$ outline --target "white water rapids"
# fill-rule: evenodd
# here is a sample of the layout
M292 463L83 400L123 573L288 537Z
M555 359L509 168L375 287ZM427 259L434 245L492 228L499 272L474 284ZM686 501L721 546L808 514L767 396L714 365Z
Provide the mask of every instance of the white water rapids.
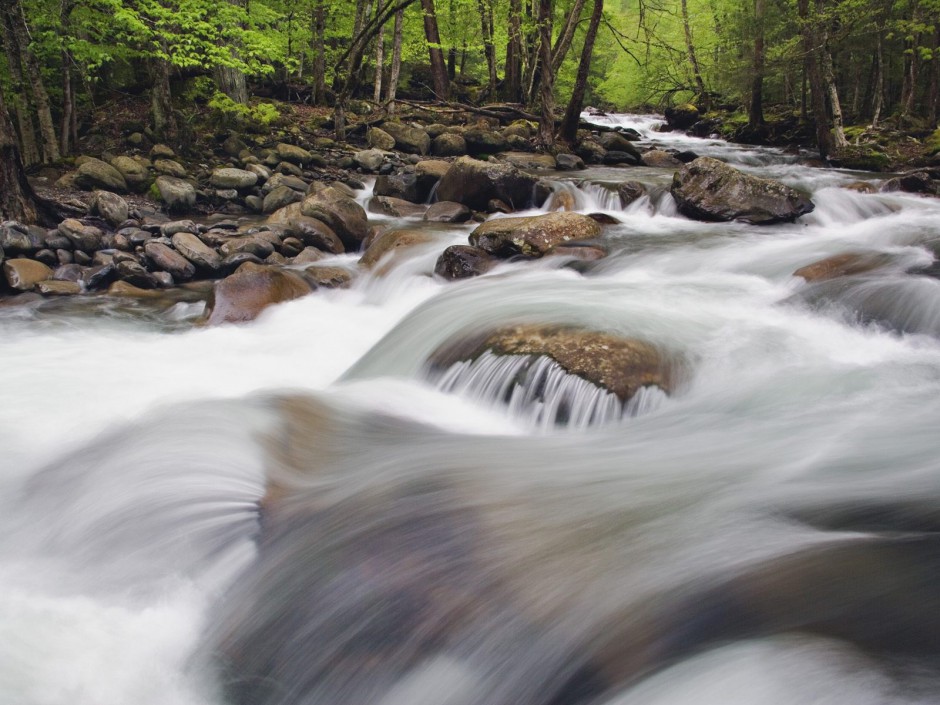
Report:
M635 705L936 703L939 698L940 551L935 544L940 521L940 280L919 274L940 246L940 200L904 194L864 194L840 188L864 175L808 167L780 152L652 132L654 118L615 116L606 121L638 129L648 142L710 155L811 192L817 209L794 224L765 227L694 222L676 214L666 170L598 168L563 176L579 210L608 212L622 222L604 230L610 257L587 266L555 258L503 265L476 279L447 284L430 275L444 246L465 242L471 226L436 226L439 241L414 250L380 275L363 274L349 290L325 291L268 310L251 324L196 327L200 306L63 302L0 309L0 705L418 705L600 703ZM464 334L519 321L570 324L647 341L688 359L690 372L671 398L652 398L623 414L546 370L544 379L600 405L571 427L554 427L526 399L505 407L505 384L488 397L478 386L438 385L426 369L433 351ZM792 273L803 266L849 250L885 254L889 265L868 273L812 285ZM607 187L629 178L647 183L651 194L622 210ZM285 505L259 521L258 503L272 485Z

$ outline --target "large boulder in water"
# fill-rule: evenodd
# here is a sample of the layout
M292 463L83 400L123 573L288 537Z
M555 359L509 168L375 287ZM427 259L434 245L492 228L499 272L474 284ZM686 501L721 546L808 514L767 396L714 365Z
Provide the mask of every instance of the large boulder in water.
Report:
M601 226L590 217L575 212L556 212L538 216L492 219L478 226L470 235L470 244L499 257L509 257L518 255L531 258L541 257L562 243L575 240L587 240L598 236L602 230Z
M665 110L666 123L669 130L687 130L700 120L700 113L697 107L691 104L683 104L678 106L671 106Z
M681 168L674 176L671 191L681 213L689 218L706 221L725 221L738 220L759 225L783 222L790 222L814 209L814 204L806 195L777 181L746 174L714 158L701 157Z
M485 162L467 157L462 157L454 162L441 179L438 186L437 195L438 200L459 202L475 210L486 210L488 203L493 199L501 200L516 209L526 208L533 205L534 191L538 179L521 171L512 164Z
M299 298L310 293L311 288L300 275L273 267L253 265L245 265L235 273L216 283L207 305L207 324L212 325L228 322L243 322L255 319L263 310L271 305Z
M645 341L569 326L535 325L519 325L499 329L483 336L461 341L440 350L432 356L432 366L438 369L447 368L458 361L475 359L487 351L498 356L515 355L545 356L551 358L566 371L616 395L622 402L626 402L644 387L658 387L668 394L675 390L678 379L678 362L672 355Z
M359 250L363 240L369 235L368 220L365 210L352 198L345 194L342 189L336 186L325 186L315 183L300 208L302 215L322 220L342 241L347 251L354 252Z

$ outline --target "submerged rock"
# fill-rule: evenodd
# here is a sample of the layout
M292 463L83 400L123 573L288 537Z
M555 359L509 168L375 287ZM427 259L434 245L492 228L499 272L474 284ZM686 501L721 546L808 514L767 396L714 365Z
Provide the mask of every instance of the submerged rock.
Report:
M806 195L777 181L746 174L716 159L702 157L686 165L675 174L671 188L671 192L682 214L692 219L708 221L725 221L738 220L757 225L790 222L815 209L814 204Z
M673 356L645 341L570 326L520 325L500 329L475 339L465 340L441 349L431 357L434 368L444 369L461 360L473 360L488 350L495 355L532 355L549 357L570 373L578 376L614 394L625 403L644 387L657 387L670 394L675 390L678 381L679 363Z
M434 241L436 237L432 232L425 230L402 229L385 232L374 239L360 259L360 264L369 268L375 266L383 257L391 252L424 244Z
M587 240L598 236L602 230L601 226L591 218L582 214L571 212L555 212L537 216L492 219L478 226L470 236L470 244L476 246L489 253L504 258L520 255L524 257L535 258L543 256L561 243L576 240Z
M464 245L453 245L445 249L438 259L435 266L435 274L449 280L455 280L477 276L485 273L498 263L498 259L494 257L481 248Z
M797 269L792 275L804 278L808 282L814 282L821 281L868 272L886 265L892 261L892 257L886 253L869 252L865 253L849 252L832 256Z

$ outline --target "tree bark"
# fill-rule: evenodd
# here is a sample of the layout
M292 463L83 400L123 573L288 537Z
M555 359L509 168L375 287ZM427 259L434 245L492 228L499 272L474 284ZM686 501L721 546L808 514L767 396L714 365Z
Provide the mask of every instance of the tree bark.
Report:
M756 129L764 125L763 104L763 84L765 65L765 22L766 0L754 0L755 33L753 62L752 69L753 74L751 89L749 116L749 128Z
M13 90L10 97L11 109L16 118L17 125L19 132L19 144L21 159L24 165L28 166L39 163L43 160L37 143L35 128L32 119L34 113L30 105L18 53L12 31L5 17L0 17L0 35L7 58L8 68Z
M439 100L447 100L449 96L449 82L447 68L445 64L435 9L434 0L420 0L424 15L424 24L425 36L428 44L434 93Z
M816 129L817 145L821 158L825 159L833 152L833 146L830 129L829 118L825 103L825 90L821 70L818 59L818 40L815 16L811 16L809 0L798 0L798 13L801 23L802 42L804 52L807 78L811 95L812 111Z
M551 47L552 31L552 0L539 0L538 24L540 41L539 45L540 69L540 98L541 106L538 141L542 147L549 148L554 144L554 74L552 70L552 51Z
M522 22L521 18L522 10L522 0L510 0L508 17L509 31L506 54L505 71L505 99L510 102L522 102Z
M375 72L373 88L373 99L377 104L381 101L383 77L384 65L384 45L385 33L383 28L378 34L376 38L375 55ZM376 0L376 12L380 15L382 8L382 0Z
M312 32L314 46L313 81L313 100L315 105L325 105L327 101L326 76L325 31L326 10L325 5L326 0L317 0L311 16Z
M687 0L681 0L681 10L684 34L688 58L693 77L699 96L703 108L707 109L710 103L696 54L688 11Z
M395 19L393 31L393 39L392 58L386 98L389 113L395 113L395 102L400 73L401 65L402 34L403 16L403 10L399 10L395 15Z
M0 90L0 220L15 220L24 223L34 223L39 219L40 209L37 200L26 178L18 147L17 139Z
M578 128L592 59L594 43L603 13L603 0L594 0L594 5L582 48L582 52L573 91L567 107L560 131L560 139L572 146L576 141Z
M586 1L587 0L575 0L573 7L565 22L564 26L556 41L552 51L552 66L553 72L556 76L569 50Z
M19 63L25 70L33 100L33 104L40 127L42 160L47 163L57 161L60 157L59 147L51 112L51 103L42 78L38 60L29 47L30 41L29 30L20 0L8 0L6 11L9 24L19 57Z
M169 79L170 75L170 67L168 62L162 59L155 58L150 61L150 70L152 86L151 91L151 113L154 125L154 131L159 139L175 140L177 133L177 126L175 117L173 113Z
M839 94L833 68L833 64L828 42L828 30L821 23L817 23L819 60L821 73L829 103L831 135L832 139L832 146L837 152L848 146L844 131L843 116ZM821 17L824 0L816 0L817 10Z
M478 0L478 6L480 14L484 46L484 54L487 65L488 75L488 95L491 100L496 98L497 83L498 81L494 40L494 26L492 0Z

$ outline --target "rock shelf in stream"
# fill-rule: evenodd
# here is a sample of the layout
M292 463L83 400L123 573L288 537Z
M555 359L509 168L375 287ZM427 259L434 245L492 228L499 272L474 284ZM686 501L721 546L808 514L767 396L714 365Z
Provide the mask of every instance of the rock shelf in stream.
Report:
M537 258L549 253L557 246L570 241L588 240L601 234L603 227L590 217L579 213L564 211L535 216L523 217L494 218L478 226L470 235L470 244L496 256L504 258L515 256Z
M682 364L675 356L646 341L571 326L531 324L506 327L445 345L431 356L430 365L433 374L439 375L458 363L476 360L485 353L497 356L530 356L550 358L564 370L615 396L622 404L626 404L645 388L656 387L666 394L672 394L678 385Z

